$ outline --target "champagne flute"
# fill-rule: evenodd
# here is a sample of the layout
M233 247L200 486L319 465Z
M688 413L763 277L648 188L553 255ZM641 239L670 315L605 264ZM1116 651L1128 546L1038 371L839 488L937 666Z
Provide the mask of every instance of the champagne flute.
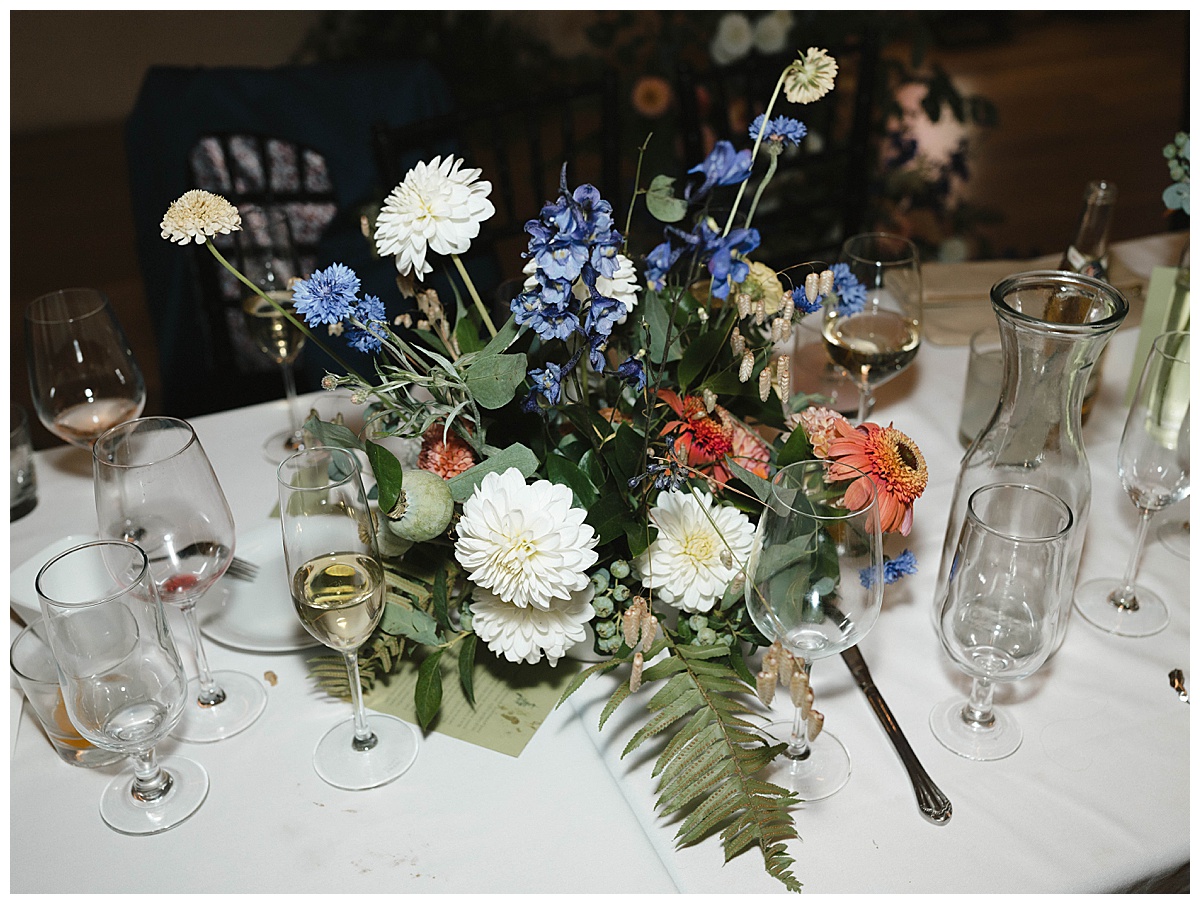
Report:
M1190 331L1169 331L1158 336L1151 347L1124 428L1118 452L1118 469L1122 485L1140 514L1135 543L1123 578L1099 578L1083 583L1076 592L1075 606L1087 621L1112 634L1136 637L1149 636L1165 629L1170 617L1165 601L1146 586L1135 582L1150 521L1156 512L1189 496L1190 492Z
M146 402L145 382L126 338L105 295L95 289L75 288L48 293L32 301L25 311L25 335L29 378L33 404L40 421L57 437L79 447L89 449L96 437L111 427L139 416Z
M835 655L859 642L875 624L884 595L882 537L875 485L867 474L845 466L867 491L862 505L848 511L842 501L848 481L828 482L828 462L810 459L789 465L774 475L770 495L756 529L756 540L748 569L746 601L751 617L766 637L778 640L790 655L802 661L807 675L813 660ZM845 785L850 776L850 759L842 743L824 730L809 741L804 708L798 705L794 720L767 725L767 733L786 740L789 746L759 776L796 793L800 800L812 801L828 797Z
M144 551L131 543L99 540L74 547L49 560L38 573L35 584L48 640L56 660L66 713L82 737L99 748L130 756L134 767L112 779L101 796L100 810L103 820L116 831L132 835L148 835L168 830L191 816L205 800L209 786L208 773L197 763L181 756L155 757L155 746L169 734L184 710L187 689L183 666L172 639Z
M304 448L303 418L298 415L294 365L305 343L305 335L279 308L284 309L296 317L289 283L300 275L286 213L280 208L270 208L265 213L265 236L260 283L263 290L279 307L256 293L245 297L242 307L243 319L250 338L259 349L279 366L284 383L289 424L289 428L269 437L263 447L267 459L277 464L289 455ZM245 234L249 237L261 233L259 218L248 210ZM251 268L250 278L260 277Z
M958 695L936 706L930 716L931 730L940 743L955 753L973 760L997 760L1011 755L1022 743L1021 727L1005 709L993 705L994 683L1025 678L1043 665L1052 648L1066 582L1064 563L1074 515L1064 501L1043 489L1018 484L988 484L976 490L968 500L967 515L957 543L946 592L937 609L936 629L943 648L958 668L973 678L969 700Z
M334 726L318 743L312 761L320 778L336 787L352 790L374 788L396 779L412 765L418 750L417 734L407 722L382 714L366 715L358 670L358 650L377 627L383 611L385 586L373 520L357 459L345 449L318 446L289 456L278 468L278 486L285 561L294 606L304 628L321 643L344 654L354 710L353 718Z
M195 652L198 675L188 683L189 704L173 734L185 741L210 742L230 737L252 725L265 709L266 692L261 682L239 671L210 671L196 615L196 604L227 570L234 553L235 533L231 512L211 465L190 423L173 418L151 416L120 425L100 436L93 447L95 499L101 537L133 542L147 552L151 574L163 603L177 606L182 612Z
M844 242L835 274L836 304L827 306L823 316L822 332L830 358L849 372L859 384L858 423L864 422L874 404L874 389L903 371L915 359L921 339L922 303L922 279L918 252L912 242L902 237L886 233L867 233L852 236Z

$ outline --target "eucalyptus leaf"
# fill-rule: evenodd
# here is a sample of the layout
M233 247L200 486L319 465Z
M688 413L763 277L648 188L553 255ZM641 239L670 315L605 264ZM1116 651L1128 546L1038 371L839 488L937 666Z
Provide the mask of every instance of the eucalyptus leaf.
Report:
M403 636L422 644L433 645L440 643L436 620L423 610L389 600L385 605L379 628L388 634Z
M516 467L527 479L537 472L539 462L535 454L524 445L517 443L497 452L478 464L447 481L449 485L453 499L460 503L467 500L488 473L501 472Z
M644 320L650 334L650 357L653 363L660 364L678 359L683 352L679 337L680 331L674 327L670 314L660 294L653 292L645 292L643 302ZM668 334L672 337L670 345L666 345Z
M646 193L646 206L650 213L661 222L670 223L678 222L686 216L688 207L687 201L675 197L673 189L675 178L661 174L654 177L649 188Z
M323 421L315 416L310 416L303 425L303 429L312 435L317 445L360 450L364 448L363 443L356 433L343 425Z
M508 354L489 354L485 351L480 357L471 362L464 375L467 387L477 403L485 409L494 410L502 407L513 399L516 391L524 383L527 366L527 357L524 353Z

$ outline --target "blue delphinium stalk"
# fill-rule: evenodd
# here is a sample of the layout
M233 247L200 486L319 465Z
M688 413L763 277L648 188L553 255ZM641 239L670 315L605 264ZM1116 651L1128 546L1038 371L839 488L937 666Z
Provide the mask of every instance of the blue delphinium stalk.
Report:
M724 140L717 142L707 157L701 163L689 170L689 174L699 173L705 176L702 184L693 190L690 186L685 192L685 198L690 201L701 199L715 187L739 184L746 181L751 171L752 159L750 150L736 151L731 142Z
M334 263L324 270L315 271L307 280L299 280L293 288L293 303L297 312L302 315L310 326L340 323L350 317L355 304L360 286L359 276L350 268L340 263Z
M724 299L728 297L731 284L738 284L744 281L749 273L749 265L743 257L760 245L760 235L756 229L739 228L733 230L726 236L720 238L711 245L712 253L707 265L713 279L711 293L715 297Z

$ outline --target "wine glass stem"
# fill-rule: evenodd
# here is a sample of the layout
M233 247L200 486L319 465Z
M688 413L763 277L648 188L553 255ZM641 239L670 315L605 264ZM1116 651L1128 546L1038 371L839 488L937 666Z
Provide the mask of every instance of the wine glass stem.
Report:
M990 679L977 677L973 681L970 696L962 709L961 714L962 720L974 728L987 729L994 725L993 702L994 683Z
M362 751L368 750L374 747L378 740L377 736L372 732L367 722L360 681L357 650L344 652L347 671L354 708L355 736L353 743L354 749Z
M181 606L188 632L195 652L200 690L197 701L203 707L218 705L225 700L226 694L215 682L208 664L195 611L195 600Z
M294 375L294 370L291 362L285 361L281 364L281 369L284 383L288 409L288 418L289 426L296 434L300 429L300 422L297 416L297 393Z
M149 750L131 755L135 776L131 791L135 799L144 803L152 803L161 799L169 793L173 784L173 778L158 764L153 747Z
M1134 546L1126 568L1125 575L1120 586L1110 594L1109 601L1120 609L1133 611L1138 609L1138 605L1135 591L1135 580L1149 525L1154 512L1148 509L1139 509L1139 523Z
M863 379L859 389L859 404L857 418L857 424L861 424L865 422L871 410L872 393L870 384Z
M794 761L807 759L811 750L807 737L807 723L802 717L802 709L798 705L795 709L790 739L785 754L788 758Z

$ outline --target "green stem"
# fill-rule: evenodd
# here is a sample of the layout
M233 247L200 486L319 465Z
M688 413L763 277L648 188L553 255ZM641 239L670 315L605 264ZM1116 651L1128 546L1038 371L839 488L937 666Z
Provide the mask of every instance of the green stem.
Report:
M758 187L747 215L745 225L749 228L755 212L766 187L777 169L778 153L771 153L768 168Z
M752 167L766 131L766 126L770 119L772 110L782 88L788 69L786 68L781 73L771 97L763 115L763 126L760 130L752 150ZM728 236L733 224L739 204L744 194L747 180L741 183L722 236ZM764 180L764 184L771 174L770 170ZM760 186L759 193L763 190Z
M451 257L484 323L492 337L496 337L497 331L465 267L457 254L452 254Z
M333 358L348 374L356 379L365 386L370 385L353 368L348 365L333 351L327 346L309 329L307 325L282 306L228 262L211 241L206 241L205 244L220 264L226 268L231 274L248 287L255 293L267 301L306 336Z

